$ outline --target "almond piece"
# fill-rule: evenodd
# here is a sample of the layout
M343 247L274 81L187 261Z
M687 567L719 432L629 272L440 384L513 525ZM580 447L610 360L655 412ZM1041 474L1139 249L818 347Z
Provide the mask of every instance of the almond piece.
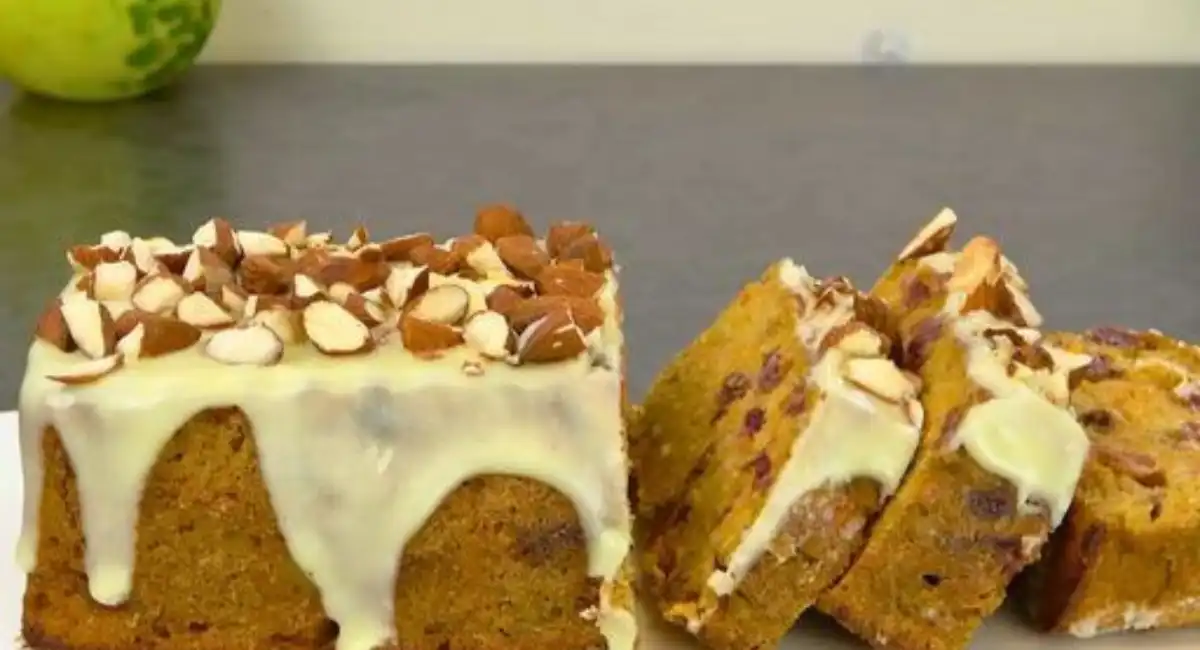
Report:
M378 264L386 262L386 258L381 247L377 244L369 243L360 247L354 251L354 256L361 261L368 264Z
M317 301L306 307L302 313L303 328L309 341L321 352L328 355L348 355L369 351L374 345L369 329L350 312L342 306L333 301Z
M928 223L917 234L902 250L896 258L898 262L902 262L927 255L944 251L956 225L957 217L951 209L943 209Z
M403 345L410 352L420 355L439 352L455 347L463 343L463 334L458 330L450 325L422 320L414 317L409 313L400 318L399 328Z
M109 312L98 302L82 297L76 297L64 301L61 306L63 318L71 337L82 352L93 359L111 355L115 349L116 337L115 324Z
M391 239L378 244L383 252L385 259L390 262L406 262L410 261L411 250L425 246L431 246L435 244L433 237L426 233L418 233Z
M504 205L492 205L481 208L477 213L473 232L494 243L504 237L514 235L522 235L532 237L534 233L522 214L514 208Z
M292 295L296 299L297 305L302 308L324 295L324 290L314 279L305 274L295 274L292 279Z
M430 288L426 293L415 300L408 309L408 316L429 322L450 325L458 325L466 315L470 304L470 296L466 290L459 286L451 284L445 284Z
M1009 283L1008 279L1003 279L998 286L998 296L1000 301L999 310L1002 316L1006 317L1020 327L1039 327L1042 323L1042 316L1022 289Z
M998 281L1001 271L999 246L991 239L984 237L975 237L965 245L957 261L952 275L947 284L948 290L970 294L983 284L993 285Z
M486 303L488 308L504 315L508 315L520 304L532 295L529 291L506 285L499 285L489 292L486 298Z
M556 310L534 322L519 336L516 346L517 360L522 363L551 363L573 358L587 350L587 345L584 335L576 325L568 311Z
M827 349L835 348L850 356L861 357L868 357L877 356L884 353L884 340L877 332L861 322L850 322L835 328L828 333L822 341L820 347L822 352Z
M362 323L370 328L378 326L386 320L386 315L382 308L377 304L368 300L361 294L354 292L345 296L341 304Z
M218 301L225 309L233 315L239 316L245 313L246 305L249 299L249 294L239 286L231 283L222 287L220 297Z
M255 255L248 255L241 262L238 272L242 287L248 292L254 294L277 294L287 290L291 281L292 270L289 262L286 266L280 258Z
M889 403L900 404L913 393L913 385L897 368L890 360L883 358L853 358L846 363L845 378L848 383Z
M403 269L397 269L390 274L384 286L385 292L393 306L400 308L424 294L430 287L430 272L425 266Z
M562 295L592 298L602 289L606 281L603 275L573 268L560 266L548 266L541 271L536 278L535 284L539 292L544 295Z
M359 224L353 231L346 244L346 249L350 251L356 251L369 243L369 232L364 225Z
M178 276L166 274L147 275L135 288L131 298L132 305L142 311L153 313L167 313L174 309L183 298L190 290L184 280Z
M266 326L257 324L244 327L227 329L216 333L209 339L204 348L205 354L218 362L229 365L243 365L266 366L277 364L283 355L283 343L273 331Z
M490 245L490 242L482 236L477 234L469 234L452 239L449 243L449 250L454 253L465 259L469 254L484 245Z
M538 246L536 241L529 235L515 235L502 237L494 243L499 257L514 275L518 278L528 280L534 280L550 262L549 256Z
M132 260L138 272L144 275L152 273L158 268L159 264L157 259L154 255L154 250L151 243L147 240L139 238L134 238L130 246L129 250Z
M137 314L139 325L143 332L141 339L140 352L137 356L144 358L152 358L176 352L190 347L201 339L201 330L196 327L177 319L148 313Z
M79 385L92 383L110 374L120 368L123 363L123 355L119 354L110 355L77 363L68 369L46 377L49 379L67 385Z
M503 315L493 311L481 311L474 314L468 319L465 325L463 335L466 344L486 358L495 359L502 359L507 357L511 347L515 346L515 340L506 320Z
M358 291L366 291L383 285L391 273L391 267L385 263L369 263L354 257L330 256L321 264L315 268L305 268L301 265L301 270L309 274L321 285L330 286L340 283L348 284Z
M460 254L431 245L417 246L409 252L410 261L414 264L428 267L430 271L442 275L451 275L458 272L462 266L464 260Z
M270 233L257 231L242 230L237 232L237 241L244 255L249 256L290 256L289 245L282 239Z
M216 254L230 267L236 265L240 252L236 232L226 220L219 218L214 218L205 223L193 233L192 241L195 246L209 249Z
M332 239L332 232L323 232L308 235L305 239L304 246L310 249L323 249L329 246Z
M285 344L298 344L306 342L302 319L302 312L279 308L268 308L257 311L250 319L249 323L268 327Z
M290 247L301 247L307 244L307 224L305 220L294 220L274 224L267 229L268 233L281 240Z
M95 268L98 264L106 262L116 262L121 260L121 252L102 246L95 246L77 245L71 247L67 252L68 262L75 271L89 271Z
M203 293L191 293L181 299L176 307L176 312L179 319L186 323L202 329L221 328L234 324L234 318L219 304L207 295Z
M114 319L114 335L118 342L128 336L140 323L140 318L143 313L137 310L131 310L122 314Z
M126 321L118 320L118 340L116 344L116 352L122 355L123 357L132 361L140 358L143 342L145 335L145 327L137 320L132 311L125 316L130 316L124 320ZM133 323L133 327L126 332L120 333L120 326L127 321Z
M560 252L557 258L560 262L577 261L582 263L584 269L596 273L602 273L612 268L613 264L612 250L594 233L569 242Z
M568 311L572 319L585 335L602 325L604 321L604 312L594 300L575 296L536 296L516 304L508 313L502 312L507 318L514 332L520 334L535 321L555 311Z
M594 236L595 232L594 228L588 223L580 221L558 221L550 225L546 238L546 251L553 258L558 259L569 244L585 237Z
M56 298L48 304L38 319L35 334L36 338L44 341L64 352L74 352L77 348L71 336L62 311L62 301Z
M114 251L119 252L124 251L130 247L132 243L132 239L128 232L120 230L115 230L103 234L100 238L99 245Z
M493 244L484 240L481 244L465 254L465 262L468 268L476 272L483 278L494 276L509 277L508 267L499 256L497 251Z

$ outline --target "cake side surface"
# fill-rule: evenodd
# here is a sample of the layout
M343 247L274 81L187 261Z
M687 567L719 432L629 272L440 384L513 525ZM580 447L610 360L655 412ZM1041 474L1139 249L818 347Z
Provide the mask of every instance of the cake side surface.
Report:
M1036 557L1050 532L1065 515L1088 447L1086 438L1070 413L1068 374L1085 360L1050 346L1035 327L1041 319L1028 298L1025 282L992 241L977 237L959 253L946 250L956 219L948 210L923 229L871 291L896 313L904 367L921 375L925 422L918 454L904 482L874 524L867 543L846 574L818 602L819 608L875 647L902 650L953 650L966 647L978 625L1002 603L1009 582Z
M644 528L642 565L651 596L664 616L716 648L766 647L778 642L798 616L841 571L860 542L867 521L898 482L916 445L920 414L912 382L886 360L887 338L872 326L864 300L842 277L817 282L802 268L786 260L770 268L760 281L747 285L729 307L657 379L646 400L631 450L638 486L652 485L637 498Z
M171 490L155 479L180 454L162 454L180 444L198 469L240 458L203 458L224 448L198 446L196 428L253 437L253 454L234 474L269 495L270 513L257 506L249 516L273 519L245 530L282 537L288 551L271 570L286 574L289 561L312 581L341 650L367 649L398 640L405 647L492 647L535 618L546 631L555 615L568 623L546 641L628 648L636 641L625 565L631 534L625 491L627 468L622 421L624 349L612 255L587 224L563 221L539 241L515 210L481 210L474 233L436 246L427 234L374 242L361 227L341 246L291 223L267 231L237 231L220 219L202 226L188 247L111 232L98 246L70 249L77 275L40 320L21 396L22 455L26 478L25 522L17 554L34 582L54 587L39 556L56 538L42 535L39 515L70 478L78 515L64 520L79 527L84 594L97 610L125 611L142 604L139 587L157 576L142 571L142 529L161 518L147 490ZM471 607L430 608L434 585L421 576L447 577L437 547L472 549L494 570L478 574L479 597ZM522 576L525 596L545 587L538 599L573 594L568 603L531 602L491 591L508 576ZM187 647L155 635L146 616L125 618L155 648ZM219 648L225 633L258 635L197 616L206 626L202 637ZM317 628L276 631L303 644L331 628L319 620ZM516 540L550 554L525 571ZM186 484L208 499L206 473ZM474 526L477 533L469 543L448 538ZM25 628L37 630L37 607L26 612ZM443 619L472 610L476 623ZM572 552L583 555L582 583L572 562ZM70 460L69 473L43 460ZM407 560L415 562L412 585L405 577ZM426 626L418 616L443 615Z
M1055 333L1052 340L1064 349L1092 356L1094 361L1079 371L1072 402L1094 445L1078 487L1076 499L1061 533L1055 536L1041 561L1030 573L1022 591L1038 628L1086 638L1109 632L1192 625L1200 621L1200 520L1194 508L1200 448L1200 350L1156 332L1101 327L1081 334Z

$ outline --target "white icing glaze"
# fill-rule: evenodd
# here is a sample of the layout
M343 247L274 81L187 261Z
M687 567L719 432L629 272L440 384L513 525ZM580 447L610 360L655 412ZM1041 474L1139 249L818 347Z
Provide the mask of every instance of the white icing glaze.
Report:
M974 311L960 316L949 315L955 336L965 348L968 378L991 394L992 398L969 409L959 424L954 440L984 469L1009 481L1017 490L1019 507L1027 513L1038 507L1028 500L1034 498L1048 506L1052 526L1057 527L1065 515L1089 449L1089 440L1066 403L1068 369L1083 360L1046 346L1053 357L1069 362L1065 368L1055 364L1054 370L1034 370L1020 364L1015 375L1008 374L1008 360L994 348L983 332L990 328L1012 329L1011 325L984 311Z
M910 386L901 404L890 403L852 385L844 379L844 367L850 357L846 352L835 347L825 352L810 371L809 382L822 393L806 429L795 439L789 458L781 468L762 508L728 560L726 571L713 571L706 584L719 596L732 593L761 557L798 502L807 494L822 487L842 485L858 477L871 478L879 483L882 496L890 495L898 487L919 443L921 422L915 388ZM804 298L811 310L800 319L797 335L815 359L821 341L832 329L854 319L853 296L842 294L815 310L814 281L803 268L786 259L780 268L781 280ZM916 422L911 421L910 405L916 407Z
M200 354L201 345L159 358L145 359L89 385L65 386L45 378L80 361L40 341L31 347L20 399L20 434L24 475L24 524L18 547L18 561L28 573L36 563L38 516L44 477L40 440L44 427L56 427L78 478L89 590L96 601L115 606L130 597L139 501L145 480L163 447L182 424L204 409L237 405L252 424L264 481L290 552L319 588L327 614L340 625L338 650L369 650L393 637L393 590L404 546L452 490L471 476L493 473L530 477L556 489L573 501L588 540L588 573L604 580L596 623L614 650L631 649L637 632L630 612L611 606L608 591L631 546L630 519L625 498L627 473L621 416L621 334L615 306L616 284L612 277L597 300L609 318L589 341L609 364L594 365L591 352L557 364L511 367L502 362L487 363L482 377L462 373L463 362L482 360L463 346L437 360L417 359L397 344L384 344L368 355L330 358L306 346L288 346L278 366L224 366ZM463 281L474 303L483 301L488 287Z

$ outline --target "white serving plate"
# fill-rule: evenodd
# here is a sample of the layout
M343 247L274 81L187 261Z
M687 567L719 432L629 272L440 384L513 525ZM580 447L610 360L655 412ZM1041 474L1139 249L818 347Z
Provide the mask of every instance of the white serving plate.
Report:
M4 412L0 414L0 649L5 639L17 639L24 579L13 560L13 553L20 524L21 496L20 465L17 441L16 413ZM972 650L1125 650L1136 647L1142 650L1200 650L1200 630L1177 630L1106 636L1088 640L1040 635L1022 626L1014 615L1006 613L988 622L971 646ZM806 616L783 644L780 650L863 650L866 646L838 629L836 625L817 615ZM643 650L696 650L700 647L684 633L666 628L660 624L648 621L644 627Z

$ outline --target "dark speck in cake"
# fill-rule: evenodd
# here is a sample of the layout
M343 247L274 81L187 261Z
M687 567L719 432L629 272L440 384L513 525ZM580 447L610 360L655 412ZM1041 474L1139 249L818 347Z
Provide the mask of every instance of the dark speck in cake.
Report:
M766 415L764 410L759 407L755 407L748 410L744 417L741 432L742 436L752 437L761 431L765 423Z
M806 409L806 400L807 386L803 380L791 389L784 406L785 413L790 416L797 416L803 413Z
M749 393L752 384L748 374L738 371L727 374L716 394L716 403L717 409L712 419L712 423L717 423L728 411L729 407Z
M759 392L770 392L781 384L791 364L784 359L780 351L777 349L765 354L757 378L757 388Z
M754 484L756 488L766 488L770 483L772 464L770 459L765 452L760 452L751 463L751 465L754 475Z
M1091 329L1086 334L1087 338L1097 343L1110 346L1124 348L1135 348L1140 346L1140 340L1136 332L1122 328L1107 326Z
M967 492L967 500L968 508L975 517L982 520L993 520L1012 515L1015 510L1015 501L1009 489L998 488L994 489L973 489Z
M1110 430L1114 423L1114 418L1111 412L1103 409L1096 409L1084 412L1078 415L1078 419L1079 423L1090 430L1097 432L1106 432Z

